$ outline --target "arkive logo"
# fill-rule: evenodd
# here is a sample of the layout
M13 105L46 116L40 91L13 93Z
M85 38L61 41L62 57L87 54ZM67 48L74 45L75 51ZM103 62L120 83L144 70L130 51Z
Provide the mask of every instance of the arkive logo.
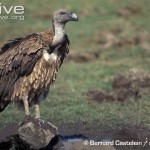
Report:
M0 3L0 14L5 13L5 14L9 14L13 12L14 14L19 15L24 14L24 7L22 6L5 6L1 4L3 3Z
M19 5L11 6L7 6L1 3L0 4L0 20L24 20L24 15L23 15L25 11L23 6Z

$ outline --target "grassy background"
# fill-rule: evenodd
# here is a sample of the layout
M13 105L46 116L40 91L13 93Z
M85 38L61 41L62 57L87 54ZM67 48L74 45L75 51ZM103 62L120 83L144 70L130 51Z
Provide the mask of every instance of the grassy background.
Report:
M125 73L131 68L137 68L150 71L149 62L150 64L150 51L143 51L139 45L134 45L126 47L119 47L121 48L112 47L108 49L103 49L96 41L100 39L100 34L102 30L120 28L124 31L118 36L131 39L135 36L137 31L135 28L141 27L148 32L150 31L149 11L150 5L149 0L126 0L122 1L118 0L93 0L95 1L87 0L86 1L64 0L59 1L53 0L31 0L21 0L23 1L12 0L14 1L6 0L1 3L6 6L17 5L23 5L25 8L25 21L13 20L0 20L0 44L1 46L9 39L27 34L32 32L43 31L52 25L49 18L53 11L59 8L67 8L77 13L80 19L79 23L68 23L66 27L67 33L70 38L71 46L70 51L77 53L89 53L97 50L100 54L100 58L94 60L86 63L76 63L72 61L66 61L59 71L55 85L51 87L51 91L46 100L41 103L41 114L42 118L50 121L57 125L64 123L72 123L77 121L84 122L90 122L97 120L102 127L107 127L114 128L123 124L130 124L150 127L150 119L149 117L150 113L149 108L150 104L149 97L143 98L136 102L131 99L122 103L117 102L109 103L102 103L100 104L93 101L89 101L87 97L84 93L91 89L111 89L111 84L110 82L113 76L118 73ZM0 126L4 126L6 123L20 121L23 116L23 110L18 111L12 104L5 111L0 114ZM125 6L135 6L135 5L141 8L141 13L128 17L118 17L116 11Z

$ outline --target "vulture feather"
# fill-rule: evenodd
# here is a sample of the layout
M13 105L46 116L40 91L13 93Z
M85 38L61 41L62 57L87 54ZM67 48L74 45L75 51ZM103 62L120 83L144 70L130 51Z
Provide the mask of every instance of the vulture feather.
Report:
M16 38L3 45L0 51L0 112L4 110L12 101L18 102L22 102L25 109L25 115L28 116L30 115L29 107L33 104L35 105L35 118L40 118L39 102L44 99L47 95L49 90L50 85L55 81L57 71L60 67L69 51L69 40L67 35L65 31L65 24L69 21L78 21L78 18L76 14L71 12L64 9L59 9L53 13L52 22L52 29L49 29L43 32L32 33L32 34L22 37Z

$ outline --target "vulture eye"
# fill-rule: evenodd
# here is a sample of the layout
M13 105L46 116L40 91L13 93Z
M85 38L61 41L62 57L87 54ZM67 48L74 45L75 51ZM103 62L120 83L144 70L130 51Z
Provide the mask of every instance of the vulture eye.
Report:
M61 15L67 14L64 12L60 12Z

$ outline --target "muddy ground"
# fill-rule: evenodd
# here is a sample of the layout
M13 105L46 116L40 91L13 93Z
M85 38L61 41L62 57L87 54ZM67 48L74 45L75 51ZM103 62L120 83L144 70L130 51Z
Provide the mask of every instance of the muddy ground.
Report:
M63 141L57 136L44 148L40 149L43 150L49 150L48 146L49 147L51 147L50 150L60 150L60 147L65 147L65 150L69 150L73 149L78 150L82 150L82 148L86 150L101 150L99 149L106 150L113 150L117 149L122 150L130 150L128 149L135 150L140 150L144 149L145 150L149 150L150 146L149 144L150 140L150 130L147 128L145 128L138 126L125 125L121 127L119 127L115 129L101 129L101 126L98 121L94 120L96 121L90 123L81 123L77 122L73 124L67 124L58 126L59 132L59 137L62 137L66 139L71 139L75 138L76 140L77 138L80 140L68 141ZM11 142L11 138L10 135L15 136L16 133L19 127L18 124L11 124L6 127L5 126L3 131L2 128L0 131L2 135L0 137L2 140L2 137L10 137L10 138L5 139L5 142L1 143L0 142L0 147L1 149L5 148L5 150L10 149L11 146L12 148L13 143ZM88 144L87 146L84 142L85 141L91 141L89 140L100 141L112 141L114 145L110 145L106 146L100 145L92 146ZM127 146L121 145L117 145L116 141L128 142L132 142L132 141L136 142L140 142L143 144L139 146L132 146L134 145ZM20 141L18 141L18 137L16 142L20 144L16 146L23 147L26 146ZM41 126L40 128L45 128L45 126ZM28 149L30 149L27 144ZM38 135L37 138L39 138Z
M145 71L134 68L130 70L125 74L118 74L114 76L111 82L112 88L113 89L105 91L103 90L89 90L86 94L88 97L90 99L100 103L101 102L105 101L106 102L120 101L121 102L131 99L133 99L136 101L141 98L143 98L149 95L150 89L150 73L146 73Z
M107 140L114 141L114 142L118 140L121 141L129 141L127 142L133 141L137 142L142 142L142 146L132 146L134 145L129 146L115 145L114 143L113 147L114 147L121 150L130 150L128 149L135 150L140 150L144 149L146 150L150 149L150 146L148 142L150 142L150 131L148 128L144 128L139 126L125 125L121 127L115 128L117 129L101 129L101 127L99 123L95 120L96 121L90 124L82 123L77 122L73 124L65 124L65 126L59 126L59 134L67 137L71 136L70 137L76 136L74 137L83 137L81 136L88 138L88 140L103 141ZM95 149L90 149L93 150ZM109 148L108 150L110 150Z

